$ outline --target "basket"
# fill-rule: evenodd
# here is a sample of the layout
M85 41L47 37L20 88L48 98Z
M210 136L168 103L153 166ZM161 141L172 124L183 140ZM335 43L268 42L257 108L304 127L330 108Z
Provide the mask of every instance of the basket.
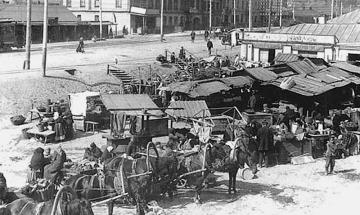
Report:
M15 115L17 116L10 117L10 122L11 120L12 124L18 126L16 125L20 125L24 124L24 123L26 119L24 116L20 115Z

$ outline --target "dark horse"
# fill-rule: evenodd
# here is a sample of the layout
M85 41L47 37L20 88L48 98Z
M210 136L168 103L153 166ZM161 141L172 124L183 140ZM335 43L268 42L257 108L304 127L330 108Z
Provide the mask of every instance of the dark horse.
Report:
M209 158L212 165L213 170L221 172L228 172L229 176L229 185L228 191L230 195L232 190L236 194L236 176L240 167L242 170L245 166L246 163L248 167L249 166L254 176L257 172L257 154L256 149L251 149L256 147L252 147L255 143L252 139L244 138L239 138L233 141L234 149L227 145L223 144L215 144L211 147L210 154ZM251 147L248 146L251 145Z
M5 214L16 215L92 215L94 214L92 210L90 202L86 200L82 200L78 199L74 191L68 186L63 186L58 192L54 200L46 201L48 202L37 203L30 199L26 198L17 199L6 206L6 210ZM67 198L69 195L61 195L64 194L70 194L70 200Z
M229 192L230 194L232 189L236 193L236 176L239 168L244 168L245 162L252 170L253 174L256 174L257 170L256 163L256 158L255 154L243 149L243 147L238 147L234 150L233 154L233 159L230 159L230 147L226 145L218 144L210 145L212 144L207 144L206 146L202 146L199 152L193 153L189 155L182 156L178 157L180 163L179 178L186 178L189 185L195 186L195 195L194 199L195 203L201 203L200 196L200 192L204 186L203 187L203 183L207 176L209 172L213 171L228 172L229 174Z
M117 193L114 184L114 180L115 178L111 176L107 176L99 172L99 173L93 175L79 174L71 177L65 181L65 185L67 185L73 188L78 196L87 200L95 202L101 201L115 196L120 193ZM113 201L107 201L108 210L108 214L111 215L113 214L113 205L114 207Z

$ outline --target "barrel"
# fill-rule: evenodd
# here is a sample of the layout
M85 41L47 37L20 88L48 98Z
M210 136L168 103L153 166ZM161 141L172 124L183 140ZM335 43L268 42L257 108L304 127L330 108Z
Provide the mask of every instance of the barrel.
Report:
M249 168L243 168L245 169L240 169L240 175L242 179L246 180L250 180L254 178L254 175L251 169Z

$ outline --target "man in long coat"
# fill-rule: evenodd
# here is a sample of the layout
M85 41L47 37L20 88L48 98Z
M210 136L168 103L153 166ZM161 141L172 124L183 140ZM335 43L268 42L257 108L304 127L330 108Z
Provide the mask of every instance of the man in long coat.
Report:
M259 165L261 168L264 160L265 162L265 167L268 167L269 163L268 158L269 160L269 153L272 149L274 144L273 141L273 133L268 124L265 120L262 124L262 127L258 130L257 134L257 138L259 147L258 149L259 153Z
M50 159L45 158L44 155L44 149L40 147L39 147L35 149L32 157L29 166L31 170L31 174L28 180L30 181L34 181L39 178L43 178L44 171L44 167L48 164L50 164Z
M62 171L61 171L66 160L66 154L62 148L63 147L59 146L54 154L54 158L52 163L46 166L45 165L44 174L44 178L51 181L51 182L56 183L60 182L60 181L62 177Z

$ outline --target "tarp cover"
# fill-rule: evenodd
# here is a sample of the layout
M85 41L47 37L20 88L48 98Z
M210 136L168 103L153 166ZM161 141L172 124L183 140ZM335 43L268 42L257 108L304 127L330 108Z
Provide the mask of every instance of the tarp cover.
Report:
M71 112L73 115L82 116L86 116L87 104L87 98L89 97L93 97L100 96L100 94L99 92L95 92L85 91L85 92L69 94L70 100L70 108Z
M183 108L181 109L167 109L165 112L170 116L178 118L178 117L185 118L199 118L205 116L203 117L208 117L212 116L205 101L203 100L198 100L196 101L179 101L171 102L169 106L169 108Z
M118 112L118 111L127 113L125 114L127 115L142 115L143 113L142 109L157 109L159 108L152 100L147 94L103 94L102 93L101 98L107 110L111 111L112 112ZM147 112L153 115L161 115L164 113L160 110L150 110Z

